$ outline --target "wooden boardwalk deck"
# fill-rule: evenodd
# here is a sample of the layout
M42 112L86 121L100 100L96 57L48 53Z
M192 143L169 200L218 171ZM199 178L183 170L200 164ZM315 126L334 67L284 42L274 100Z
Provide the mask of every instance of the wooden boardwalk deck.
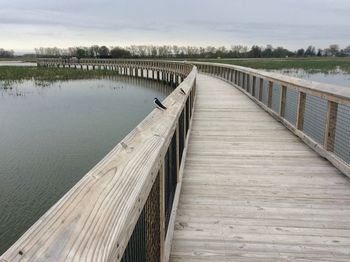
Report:
M177 214L170 261L260 261L350 261L350 180L339 172L326 160L320 157L284 127L238 90L222 81L199 73L197 81L197 98L191 134L185 167L181 194Z

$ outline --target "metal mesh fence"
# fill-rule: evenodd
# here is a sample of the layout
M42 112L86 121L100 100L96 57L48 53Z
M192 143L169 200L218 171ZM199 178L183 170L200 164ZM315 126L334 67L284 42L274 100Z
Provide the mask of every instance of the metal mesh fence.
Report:
M252 96L253 94L254 80L254 78L251 74L249 77L249 92Z
M280 100L281 86L279 84L275 83L273 83L272 90L272 102L271 106L272 110L276 112L277 114L279 111Z
M182 160L183 151L184 147L184 112L183 110L180 116L178 125L179 131L179 148L180 164Z
M334 153L343 160L347 163L350 163L350 107L348 106L343 105L339 104L338 106L337 115L336 127L334 145Z
M327 101L318 97L313 96L307 94L306 97L304 117L303 131L317 142L323 145L326 120L327 108Z
M143 209L140 215L131 237L125 250L123 256L121 260L123 262L156 262L160 261L160 200L159 173L157 178L153 185L150 193Z
M267 84L268 84L266 80L263 80L262 91L262 100L261 100L266 106L268 102Z
M254 94L253 94L256 99L259 99L259 93L260 79L256 77L255 78L255 83L254 90Z
M295 126L296 124L297 115L298 97L298 91L295 90L290 88L287 88L286 95L285 110L285 114L284 116L287 121Z
M186 136L187 138L188 128L189 130L190 118L190 108L189 99L188 97L185 105L186 111Z
M171 214L173 202L175 194L177 183L177 168L176 145L176 133L174 133L166 155L164 161L164 184L165 200L164 198L165 204L165 225L166 231L167 231Z

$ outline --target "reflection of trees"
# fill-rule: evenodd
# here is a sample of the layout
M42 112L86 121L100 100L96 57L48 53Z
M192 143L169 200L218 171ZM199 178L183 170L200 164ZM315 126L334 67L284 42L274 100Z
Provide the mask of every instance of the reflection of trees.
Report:
M166 95L170 94L173 89L167 84L163 82L158 82L151 79L147 79L137 78L129 76L117 75L109 75L91 79L81 79L73 80L75 79L67 80L50 80L52 81L44 80L40 80L34 79L30 80L4 80L0 81L0 92L2 96L6 95L11 96L24 96L28 93L25 89L25 87L17 87L21 84L25 83L27 81L31 84L27 84L41 89L49 88L56 84L61 83L67 83L72 81L91 80L111 80L116 82L116 84L121 84L132 85L155 90L161 93ZM122 88L123 86L115 86L109 88L116 90ZM103 85L92 86L95 88L107 88Z

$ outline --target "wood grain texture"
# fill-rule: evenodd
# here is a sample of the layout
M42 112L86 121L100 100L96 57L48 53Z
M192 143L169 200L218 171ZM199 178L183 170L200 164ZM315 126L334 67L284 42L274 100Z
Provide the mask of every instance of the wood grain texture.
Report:
M156 109L152 112L98 164L87 174L59 201L47 212L7 251L1 256L0 260L9 262L18 261L119 261L126 246L158 173L162 161L165 155L188 96L180 93L180 86L188 95L193 85L197 72L195 67L185 81L165 99L164 103L168 109L164 110Z
M197 96L183 178L182 187L177 213L170 261L258 261L350 261L350 180L338 171L334 166L311 149L239 90L223 81L200 73L197 79Z

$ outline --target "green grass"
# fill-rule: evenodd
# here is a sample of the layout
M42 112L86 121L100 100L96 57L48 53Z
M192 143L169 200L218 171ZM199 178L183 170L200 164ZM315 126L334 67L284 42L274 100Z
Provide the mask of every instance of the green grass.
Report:
M48 82L53 81L57 81L79 79L87 79L100 78L105 76L114 75L116 74L116 72L104 70L89 70L91 71L74 69L62 68L44 68L38 67L4 66L0 66L0 81L12 81L25 80L46 81Z
M342 70L350 74L350 58L340 58L336 57L328 58L324 58L288 58L278 59L274 58L268 59L265 58L257 59L201 59L200 61L220 63L229 64L259 69L275 70L282 69L293 69L291 68L299 69L303 69L309 71L314 71L327 72L335 70L338 66Z

